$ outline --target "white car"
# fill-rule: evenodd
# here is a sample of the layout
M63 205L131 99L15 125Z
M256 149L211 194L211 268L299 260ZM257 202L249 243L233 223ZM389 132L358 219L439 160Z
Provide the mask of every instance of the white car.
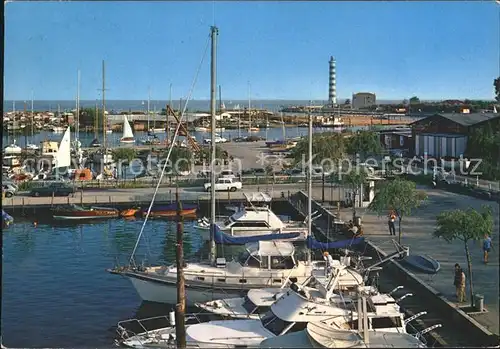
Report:
M226 143L227 141L227 139L217 135L215 137L215 143ZM211 138L206 138L205 140L204 138L204 143L206 144L210 144L211 142Z
M215 190L218 191L233 191L233 192L239 189L242 189L242 183L232 178L218 178L216 181L215 186ZM204 184L204 187L206 191L210 191L211 189L211 183L209 182Z

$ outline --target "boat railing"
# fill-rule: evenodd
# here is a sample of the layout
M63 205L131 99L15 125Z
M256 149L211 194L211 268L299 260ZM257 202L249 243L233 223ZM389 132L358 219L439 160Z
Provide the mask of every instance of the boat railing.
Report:
M144 338L154 338L159 328L163 328L166 321L169 327L175 327L175 319L170 315L163 315L139 319L134 318L125 320L118 322L116 331L122 342L132 337L140 335L144 336ZM185 315L185 322L192 324L206 322L202 318L202 316L211 316L211 313L194 313ZM154 329L148 329L147 322L154 322L158 323L159 321L163 322L161 326L154 326ZM138 329L136 332L131 328Z

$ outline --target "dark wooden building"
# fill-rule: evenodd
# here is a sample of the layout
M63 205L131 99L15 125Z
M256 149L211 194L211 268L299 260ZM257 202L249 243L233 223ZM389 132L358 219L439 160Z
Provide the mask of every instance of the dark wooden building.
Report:
M380 141L384 149L389 150L399 150L410 151L413 147L412 135L411 131L401 130L383 130L379 132Z
M450 114L436 114L417 121L411 124L413 140L413 155L440 158L448 157L453 158L458 158L464 155L466 150L468 137L473 129L489 123L500 123L500 114L486 113L463 114L455 113Z

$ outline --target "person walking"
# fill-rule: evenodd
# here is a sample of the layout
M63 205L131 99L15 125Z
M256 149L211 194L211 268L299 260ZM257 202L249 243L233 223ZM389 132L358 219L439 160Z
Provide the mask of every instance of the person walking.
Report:
M396 215L394 211L395 210L391 210L391 211L388 216L388 220L389 232L391 236L394 235L394 236L396 235L395 228L395 223Z
M488 255L492 247L491 238L488 234L485 234L483 242L483 260L486 265L488 262Z
M462 303L466 301L465 292L465 285L466 279L465 274L462 269L458 263L455 263L455 268L454 285L456 289L456 293L457 299L459 303Z

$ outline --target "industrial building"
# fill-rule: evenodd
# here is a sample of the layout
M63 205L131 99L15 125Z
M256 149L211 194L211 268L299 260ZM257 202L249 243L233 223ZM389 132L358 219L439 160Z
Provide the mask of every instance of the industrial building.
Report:
M464 155L467 148L468 137L475 128L482 126L489 122L494 123L500 123L500 114L494 113L471 113L467 114L453 113L448 114L435 114L417 121L411 124L414 143L414 155L419 156L425 156L437 158L459 158Z
M352 95L352 99L351 104L352 104L352 108L356 110L359 109L368 108L372 106L376 105L376 96L374 93L364 92L360 92Z

